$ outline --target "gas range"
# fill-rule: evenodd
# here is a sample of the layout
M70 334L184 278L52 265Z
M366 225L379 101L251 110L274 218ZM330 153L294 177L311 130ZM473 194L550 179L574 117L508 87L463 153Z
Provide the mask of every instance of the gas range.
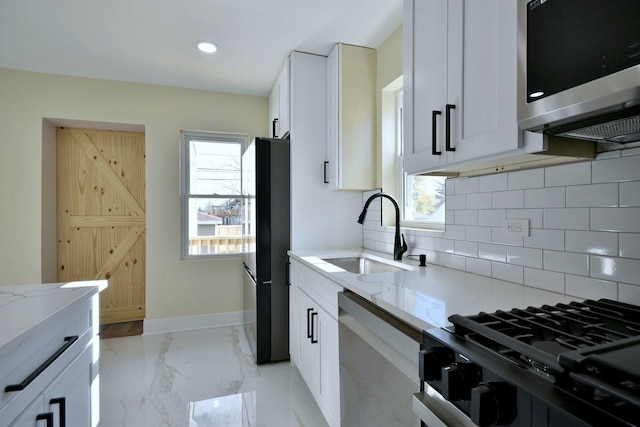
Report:
M420 353L420 377L426 387L436 391L474 424L481 426L501 425L524 426L631 426L640 424L640 307L610 300L603 299L493 312L467 316L450 316L451 328L425 330L423 349Z

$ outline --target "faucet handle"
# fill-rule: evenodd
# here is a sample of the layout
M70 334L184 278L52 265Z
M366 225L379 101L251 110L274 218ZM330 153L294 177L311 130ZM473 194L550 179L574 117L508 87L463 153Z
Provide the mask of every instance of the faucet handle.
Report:
M405 234L401 234L402 244L400 252L400 256L405 253L408 249L404 235Z

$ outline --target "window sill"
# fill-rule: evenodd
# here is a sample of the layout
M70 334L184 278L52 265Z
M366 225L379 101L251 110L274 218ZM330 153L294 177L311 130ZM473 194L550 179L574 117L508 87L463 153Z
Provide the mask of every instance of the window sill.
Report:
M445 232L445 223L431 223L412 221L402 221L400 224L401 228L406 229L411 229L420 231Z

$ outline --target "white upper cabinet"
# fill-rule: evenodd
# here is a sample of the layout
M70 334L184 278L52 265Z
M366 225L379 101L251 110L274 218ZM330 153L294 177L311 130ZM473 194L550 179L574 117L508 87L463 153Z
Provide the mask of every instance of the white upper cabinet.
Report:
M290 103L289 92L290 88L289 75L289 58L287 58L270 93L269 102L269 110L270 130L272 138L284 138L290 131Z
M336 44L327 59L327 102L328 106L327 117L328 128L327 143L327 158L325 162L324 180L330 189L355 190L368 190L375 187L376 155L375 147L376 141L376 92L377 52L373 49L343 44Z
M404 168L406 173L431 172L442 170L454 172L493 159L503 160L512 156L543 150L543 138L528 138L525 145L522 131L518 128L516 114L517 36L516 2L509 0L405 0L404 54Z

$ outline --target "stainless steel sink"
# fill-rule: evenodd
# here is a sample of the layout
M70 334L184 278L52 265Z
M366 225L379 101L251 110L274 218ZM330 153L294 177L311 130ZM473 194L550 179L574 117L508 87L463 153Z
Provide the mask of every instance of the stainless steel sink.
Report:
M365 274L404 271L410 268L404 268L384 262L361 256L355 257L331 258L323 260L329 263L341 268L349 272L360 274Z

